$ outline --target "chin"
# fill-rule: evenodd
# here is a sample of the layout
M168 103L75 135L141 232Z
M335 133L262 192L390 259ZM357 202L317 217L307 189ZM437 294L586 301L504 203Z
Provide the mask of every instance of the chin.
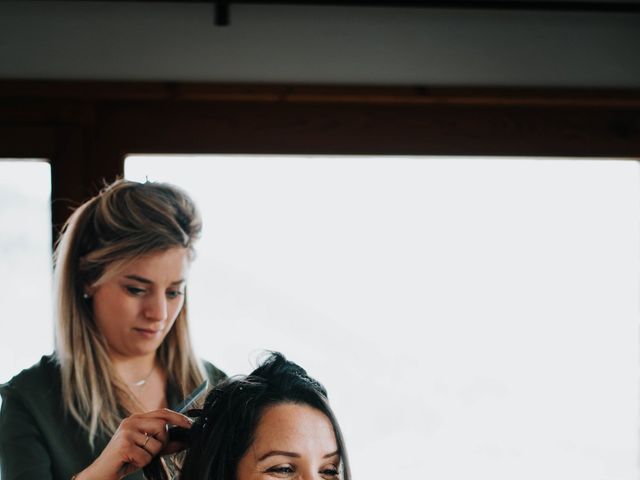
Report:
M132 348L130 350L132 356L144 356L149 355L155 353L158 349L162 343L152 345L145 345L143 346L139 345Z

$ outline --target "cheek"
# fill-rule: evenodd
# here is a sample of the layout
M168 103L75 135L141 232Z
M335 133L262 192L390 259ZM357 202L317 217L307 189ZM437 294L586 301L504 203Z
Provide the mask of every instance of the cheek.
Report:
M93 306L95 322L101 330L111 330L119 327L120 325L128 323L134 312L132 306L126 299L121 298L121 296L109 293L95 295Z

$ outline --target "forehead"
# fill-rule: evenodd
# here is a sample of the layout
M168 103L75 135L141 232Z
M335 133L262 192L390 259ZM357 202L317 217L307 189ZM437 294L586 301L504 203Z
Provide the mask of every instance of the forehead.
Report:
M98 283L103 283L118 277L129 275L135 275L144 277L155 282L168 281L172 282L178 280L184 279L188 271L189 263L189 257L187 249L180 247L175 247L164 251L156 252L126 260L114 262L107 267L103 276Z
M291 404L279 404L267 408L264 412L256 429L254 444L254 451L258 457L263 453L274 450L297 452L303 455L320 456L337 451L337 444L332 424L326 415L320 411L307 405Z

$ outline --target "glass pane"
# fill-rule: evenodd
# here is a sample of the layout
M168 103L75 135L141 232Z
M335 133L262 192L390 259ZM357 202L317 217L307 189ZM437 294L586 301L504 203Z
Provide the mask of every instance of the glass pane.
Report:
M637 161L619 160L375 157L216 156L130 156L125 165L128 179L170 181L188 189L202 209L205 227L190 282L192 320L198 351L231 374L250 371L249 359L262 349L279 349L325 383L345 433L356 479L379 480L387 478L565 480L638 479L638 306L640 173Z
M51 290L51 258L52 252L50 200L51 188L50 165L45 161L0 159L0 263L2 270L0 277L0 303L3 307L0 341L0 382L5 382L15 374L39 360L42 355L53 351L53 336Z

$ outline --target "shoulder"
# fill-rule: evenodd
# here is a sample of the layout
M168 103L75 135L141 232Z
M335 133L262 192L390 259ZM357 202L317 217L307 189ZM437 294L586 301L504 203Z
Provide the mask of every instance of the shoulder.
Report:
M43 431L47 425L54 425L60 421L61 415L60 382L59 368L53 356L44 356L38 363L14 376L10 381L0 386L0 393L2 397L2 407L0 411L0 425L3 432L1 436L5 441L10 430L14 433L22 431L34 432L38 430Z
M209 381L211 385L216 385L223 380L227 378L227 375L221 370L216 367L211 363L205 360L201 360Z
M53 355L47 355L42 357L40 361L19 373L6 383L0 386L0 393L3 397L11 395L26 398L40 398L58 394L60 379L60 371L58 363Z
M44 356L38 363L24 370L0 387L2 398L2 405L0 409L0 464L2 468L2 478L12 479L23 478L35 479L70 478L73 473L80 470L92 461L93 454L86 438L86 434L79 425L65 414L60 393L60 367L54 356Z

